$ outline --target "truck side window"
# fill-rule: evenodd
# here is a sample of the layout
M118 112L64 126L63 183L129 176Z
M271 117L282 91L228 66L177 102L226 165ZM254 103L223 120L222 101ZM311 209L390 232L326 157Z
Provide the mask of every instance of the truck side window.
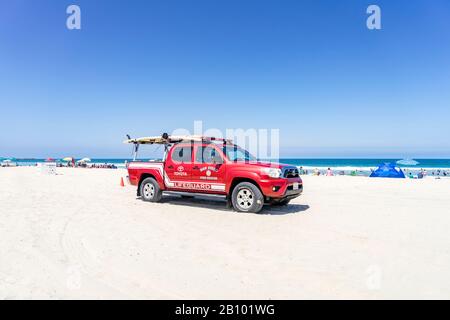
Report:
M218 152L214 147L207 147L201 146L203 147L198 147L196 153L196 157L195 159L197 163L206 163L223 164L223 160L221 156Z
M192 148L190 147L175 147L175 148L172 154L172 160L176 162L180 162L189 163L191 162Z

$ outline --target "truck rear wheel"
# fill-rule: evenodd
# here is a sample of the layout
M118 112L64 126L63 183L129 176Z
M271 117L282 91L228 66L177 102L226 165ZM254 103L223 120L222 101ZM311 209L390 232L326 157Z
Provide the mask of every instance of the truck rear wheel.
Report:
M261 211L263 207L264 203L264 197L258 187L251 183L247 182L240 182L234 189L232 193L232 203L235 210L241 212L248 212L257 213Z
M150 202L157 202L161 200L162 196L162 192L156 180L150 177L143 180L140 186L140 192L142 199L142 200Z

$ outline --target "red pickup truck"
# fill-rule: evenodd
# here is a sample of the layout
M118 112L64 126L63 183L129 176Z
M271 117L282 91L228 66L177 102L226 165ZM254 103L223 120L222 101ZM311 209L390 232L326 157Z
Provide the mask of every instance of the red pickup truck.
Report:
M127 164L129 182L137 187L137 193L144 201L157 202L162 198L163 192L167 193L178 194L184 197L203 196L223 197L236 211L257 213L262 210L264 204L285 205L292 199L297 197L303 192L303 185L298 169L294 166L264 162L258 161L247 151L234 144L230 140L216 139L211 137L189 136L177 137L164 134L163 136L134 139L129 139L125 142L135 144L135 159L140 144L153 144L157 143L165 145L165 155L161 161L133 161Z

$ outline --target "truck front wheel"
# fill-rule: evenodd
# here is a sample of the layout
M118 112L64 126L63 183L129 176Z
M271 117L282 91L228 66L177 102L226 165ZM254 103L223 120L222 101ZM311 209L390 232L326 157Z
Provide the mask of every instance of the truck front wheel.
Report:
M142 199L142 200L150 202L156 202L160 201L162 196L162 192L156 180L152 178L147 178L142 181L142 182L140 186L140 192Z
M258 187L251 183L247 182L241 182L233 189L232 196L232 203L235 210L241 212L248 212L257 213L261 211L263 207L264 203L264 197Z

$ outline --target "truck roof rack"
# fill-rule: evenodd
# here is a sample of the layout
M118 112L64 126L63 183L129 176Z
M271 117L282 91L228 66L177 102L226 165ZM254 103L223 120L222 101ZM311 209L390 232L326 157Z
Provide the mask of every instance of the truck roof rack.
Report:
M202 136L198 135L193 135L171 136L165 133L160 136L155 136L136 138L132 139L130 138L124 141L124 143L135 144L135 145L140 144L170 144L184 142L209 142L216 141L226 143L232 143L232 140L219 138Z

